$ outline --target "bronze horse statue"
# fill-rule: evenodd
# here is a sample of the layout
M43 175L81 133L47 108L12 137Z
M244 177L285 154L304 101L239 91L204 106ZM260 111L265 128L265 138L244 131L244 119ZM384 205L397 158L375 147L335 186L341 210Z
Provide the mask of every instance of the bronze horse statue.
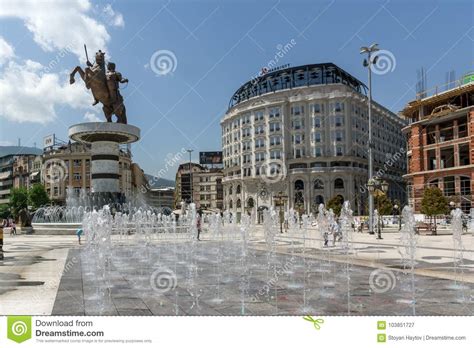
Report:
M112 116L115 114L117 118L117 123L127 124L126 110L123 102L123 98L120 94L118 87L119 82L124 83L129 81L126 79L122 79L120 73L115 72L115 64L109 62L109 65L113 65L112 71L106 71L105 64L105 53L99 50L95 56L95 63L91 64L87 58L87 67L83 70L80 66L76 66L70 75L70 85L75 82L74 74L78 73L84 82L87 89L91 89L95 101L93 105L97 104L99 102L103 104L102 108L107 122L112 122Z

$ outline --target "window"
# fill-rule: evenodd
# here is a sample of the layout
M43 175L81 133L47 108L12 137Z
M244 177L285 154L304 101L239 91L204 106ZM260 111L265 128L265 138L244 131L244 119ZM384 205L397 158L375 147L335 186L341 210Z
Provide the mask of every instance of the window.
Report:
M302 144L304 141L304 134L294 134L293 136L292 134L293 143L296 144Z
M73 159L73 165L74 167L78 167L81 166L81 162L83 162L79 159L75 159L74 161Z
M296 130L302 129L304 126L304 120L302 119L294 119L296 120L292 120L292 128Z
M244 155L243 156L243 162L244 164L251 163L251 156L250 154L246 154Z
M313 120L313 128L321 128L321 118L319 117L314 117Z
M337 131L333 131L332 134L332 140L335 141L340 142L344 140L344 132L339 130Z
M316 190L320 189L324 189L324 184L322 180L320 179L316 179L314 182L314 189Z
M271 136L270 139L270 145L273 146L277 145L281 145L281 138L282 140L281 136Z
M340 127L344 125L344 116L336 116L335 119L335 125L336 127Z
M270 132L275 132L280 131L280 123L278 122L273 122L269 124L270 128Z
M244 151L247 150L251 150L251 142L249 141L244 142L242 144L242 148Z
M251 130L250 128L243 128L242 131L242 137L246 137L250 136Z
M448 196L456 194L455 193L455 180L454 176L448 176L450 177L446 177L443 179L443 183L444 195Z
M264 161L265 159L265 153L263 152L259 152L255 153L255 158L256 162Z
M264 132L264 125L259 125L255 127L255 134L263 134Z
M254 117L255 121L260 121L264 120L264 112L262 111L256 111Z
M316 147L315 149L314 147L314 156L317 157L321 157L322 155L322 149L320 147Z
M269 113L269 117L271 118L275 118L280 117L280 108L278 107L273 107L275 108L270 108Z
M81 174L79 173L74 173L73 176L74 180L81 180Z
M300 158L304 156L305 156L305 149L303 148L297 148L299 149L295 149L294 155L295 153L295 158Z
M339 178L337 178L336 180L335 178L334 184L334 188L337 189L344 189L344 183L343 179Z
M336 156L343 156L343 148L341 146L337 146L336 149Z
M310 109L313 115L314 114L319 114L323 112L324 112L324 104L320 104L316 103L317 104L311 104Z
M470 195L471 193L471 182L469 177L465 177L463 176L461 177L460 178L460 183L461 195Z
M331 103L330 105L330 109L332 114L342 112L344 111L344 103L340 102L335 102L337 103Z
M450 147L442 148L440 151L440 167L441 169L454 167L454 148L455 147L451 146Z
M460 166L469 165L470 163L469 148L469 144L467 143L465 144L460 144L459 147L459 164Z
M300 115L304 115L304 106L302 105L296 105L291 107L291 115L296 116Z
M270 158L273 159L281 159L281 153L282 155L281 151L277 150L273 150L271 151L270 152Z
M232 195L233 193L233 189L232 185L230 186L229 187L229 195Z
M236 194L240 194L241 192L241 186L239 185L237 185L236 190Z
M259 138L255 140L255 148L258 148L265 147L265 143L264 138Z
M321 132L314 132L314 135L313 136L314 142L319 143L322 141Z

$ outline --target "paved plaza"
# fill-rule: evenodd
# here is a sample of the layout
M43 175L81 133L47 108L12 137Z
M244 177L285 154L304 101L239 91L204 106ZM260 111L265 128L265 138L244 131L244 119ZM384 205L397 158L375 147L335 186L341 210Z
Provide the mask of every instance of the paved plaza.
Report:
M354 233L351 248L347 251L339 245L324 248L315 229L306 236L277 233L275 247L270 251L263 237L261 227L256 226L248 243L248 252L244 253L240 242L228 239L217 243L207 232L202 235L204 241L192 243L187 240L154 239L147 244L132 237L128 240L115 240L105 269L100 269L100 255L92 253L85 245L79 246L74 236L37 236L33 235L5 236L5 259L0 262L0 314L107 315L291 315L310 314L333 315L466 315L472 315L474 310L474 237L470 234L463 234L464 249L462 261L455 268L452 235L419 236L414 274L404 271L401 261L399 235L396 229L384 230L384 240L377 240L373 235ZM164 285L152 277L160 270L165 270L172 273L171 283L164 289L157 285Z

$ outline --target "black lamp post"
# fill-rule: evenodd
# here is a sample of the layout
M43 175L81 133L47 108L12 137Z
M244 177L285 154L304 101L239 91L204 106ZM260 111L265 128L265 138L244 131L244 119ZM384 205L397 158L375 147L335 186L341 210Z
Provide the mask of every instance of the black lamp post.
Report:
M388 184L385 180L381 181L377 178L372 178L374 179L370 179L367 185L370 195L374 197L378 197L384 195L387 191L388 193ZM377 209L379 213L378 216L377 226L378 224L377 233L377 239L383 239L381 236L380 215L380 199L377 199ZM373 232L370 234L374 234Z

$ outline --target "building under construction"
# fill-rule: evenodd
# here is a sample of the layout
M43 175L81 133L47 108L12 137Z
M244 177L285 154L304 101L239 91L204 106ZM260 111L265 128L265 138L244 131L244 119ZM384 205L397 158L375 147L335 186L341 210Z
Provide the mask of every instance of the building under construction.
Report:
M441 92L439 88L418 93L416 100L410 101L401 112L410 124L403 129L407 137L407 144L408 173L404 177L407 181L408 196L410 205L414 207L416 212L420 212L424 188L437 185L448 199L467 214L474 206L473 202L474 182L474 73L465 75L461 80L449 84Z

